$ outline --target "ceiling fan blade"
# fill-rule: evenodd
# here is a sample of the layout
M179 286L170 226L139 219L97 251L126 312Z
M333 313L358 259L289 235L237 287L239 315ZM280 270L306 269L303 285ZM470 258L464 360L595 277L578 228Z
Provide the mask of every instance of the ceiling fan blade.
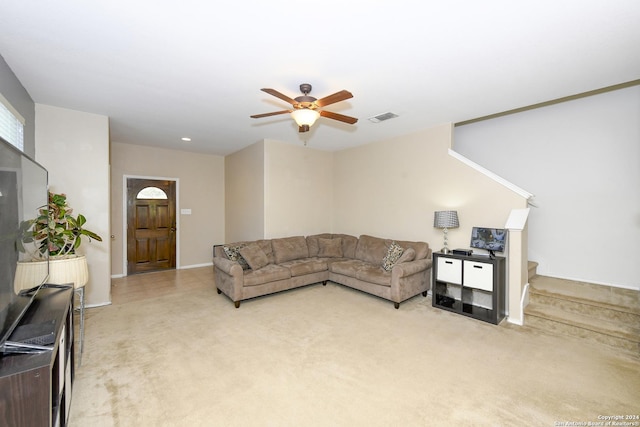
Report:
M356 118L328 111L320 111L320 115L324 117L340 121L351 124L354 124L359 120Z
M268 113L266 113L254 115L249 116L252 118L260 118L272 116L282 114L290 113L293 111L291 110L281 110L283 111L279 111Z
M291 98L273 89L267 88L262 88L261 90L267 93L283 100L295 106L296 104L297 106L298 102Z
M348 99L353 97L352 93L346 90L342 90L333 94L317 100L315 103L318 107L322 107Z

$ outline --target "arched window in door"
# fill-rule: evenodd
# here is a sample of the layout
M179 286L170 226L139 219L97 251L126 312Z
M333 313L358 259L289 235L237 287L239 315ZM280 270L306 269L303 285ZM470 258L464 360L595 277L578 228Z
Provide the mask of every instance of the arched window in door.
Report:
M138 192L135 199L168 199L167 195L162 189L153 186L149 186L144 188Z

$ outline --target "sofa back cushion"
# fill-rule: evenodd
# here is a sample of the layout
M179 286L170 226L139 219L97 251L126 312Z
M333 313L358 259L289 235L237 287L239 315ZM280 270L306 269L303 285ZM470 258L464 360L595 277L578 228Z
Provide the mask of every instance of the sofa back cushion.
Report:
M331 233L322 233L324 234L319 234L308 236L306 238L309 252L309 256L312 257L318 256L319 250L319 239L322 238L327 239L331 238Z
M424 242L407 241L384 239L365 235L361 235L358 241L355 257L357 259L375 264L381 264L383 259L387 254L389 246L394 240L402 249L412 248L415 252L415 260L427 258L431 256L431 251L428 244Z
M257 240L256 242L260 247L266 255L268 260L268 263L271 264L275 263L275 259L272 247L271 240L269 239L263 239L261 240Z
M241 248L239 250L240 255L244 258L247 263L252 270L257 270L270 264L267 256L260 246L257 242L252 242Z
M342 241L342 249L343 257L348 258L355 259L355 253L358 242L358 238L354 236L345 234L332 234L331 237L335 239L336 238L340 238Z
M386 255L388 251L388 247L385 243L385 239L375 237L367 235L361 235L358 240L358 243L355 252L355 258L367 262L378 265L381 265L383 259Z
M309 257L309 251L306 240L304 236L293 236L295 237L280 238L271 240L275 262L278 264L288 261Z
M334 238L336 239L329 238L327 239L323 238L318 239L319 246L318 257L337 258L343 258L342 242L342 238Z

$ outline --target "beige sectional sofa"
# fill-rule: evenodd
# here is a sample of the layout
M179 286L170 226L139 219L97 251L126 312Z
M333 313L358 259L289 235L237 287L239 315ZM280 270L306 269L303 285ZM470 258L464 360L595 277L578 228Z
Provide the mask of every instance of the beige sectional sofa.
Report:
M312 284L332 282L360 290L394 302L396 310L401 302L421 293L426 296L431 284L431 250L427 242L397 241L364 235L358 238L350 235L325 233L306 237L299 236L243 242L215 246L213 260L217 292L226 294L238 308L243 300Z

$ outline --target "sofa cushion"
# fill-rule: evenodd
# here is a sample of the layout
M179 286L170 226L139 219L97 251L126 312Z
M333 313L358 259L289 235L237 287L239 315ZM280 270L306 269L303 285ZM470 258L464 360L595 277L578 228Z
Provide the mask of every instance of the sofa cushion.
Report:
M265 239L261 240L257 240L256 242L260 247L263 251L267 257L269 261L269 263L274 264L275 260L271 243L271 239Z
M401 256L396 262L396 264L402 263L405 262L410 262L414 260L416 255L416 254L415 250L411 247L407 247L403 252Z
M329 267L331 272L335 273L384 286L391 286L391 273L382 269L379 264L372 264L365 261L355 259L351 260L338 261L330 264Z
M248 264L245 260L240 253L240 249L247 245L244 243L235 243L237 244L224 245L223 250L225 254L229 260L238 262L242 266L243 270L247 270L250 268Z
M267 256L258 243L254 242L246 245L239 250L240 255L244 258L252 270L256 270L261 268L269 264L269 260Z
M273 264L270 264L262 268L255 270L248 270L244 272L244 286L255 286L279 280L289 279L291 276L289 269L284 267Z
M369 263L357 269L355 277L360 280L384 286L391 286L391 271L387 271L383 269L378 265L368 264Z
M379 266L387 253L388 249L384 239L366 235L361 235L358 242L355 252L355 258Z
M358 238L354 236L345 234L332 234L332 239L341 238L342 240L342 246L343 256L346 258L351 258L351 259L355 258L355 252L358 242Z
M349 260L345 260L333 262L328 265L330 271L334 273L352 277L356 277L356 272L358 269L363 268L368 264L364 261L353 259Z
M314 257L318 255L319 247L318 239L320 238L324 238L326 239L331 238L331 234L327 233L322 233L324 234L319 234L306 237L309 254L310 257Z
M303 259L288 261L278 265L285 267L289 269L292 277L301 276L318 272L326 271L328 268L326 260L314 257Z
M278 264L288 261L309 257L309 252L306 240L304 236L291 237L274 239L271 241L274 254L275 262Z
M393 240L388 246L387 254L384 257L382 261L382 268L386 271L390 271L398 260L399 260L405 249L399 245Z
M429 245L425 242L405 241L395 240L399 245L406 249L412 247L415 251L415 260L417 260L425 258L430 257L430 252Z
M318 257L341 258L343 257L342 242L341 238L330 239L324 238L319 238L318 241L319 246Z

